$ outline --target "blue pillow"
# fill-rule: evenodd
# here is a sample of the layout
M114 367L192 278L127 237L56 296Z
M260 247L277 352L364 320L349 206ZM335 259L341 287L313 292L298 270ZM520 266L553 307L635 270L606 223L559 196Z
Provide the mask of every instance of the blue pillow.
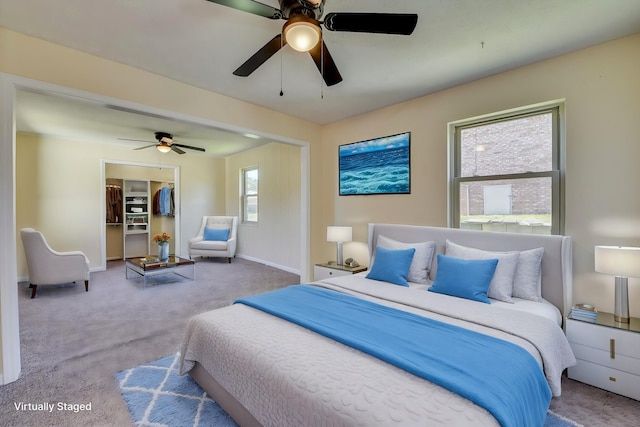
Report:
M371 279L388 282L403 286L409 286L407 280L407 275L415 252L415 248L411 248L400 250L390 250L378 246L376 247L375 258L372 268L366 277Z
M222 229L218 229L205 227L203 236L203 240L210 241L227 241L229 236L229 228Z
M429 291L486 303L490 304L487 293L499 259L469 260L465 260L438 254L438 267L435 280Z

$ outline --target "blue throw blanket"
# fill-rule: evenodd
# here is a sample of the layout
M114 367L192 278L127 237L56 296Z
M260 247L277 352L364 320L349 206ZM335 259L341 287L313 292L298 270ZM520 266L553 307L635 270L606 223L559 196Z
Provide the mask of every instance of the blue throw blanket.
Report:
M354 297L343 293L307 285L297 285L251 297L242 298L234 302L250 306L304 327L369 354L441 386L466 398L489 411L504 426L543 426L551 397L550 390L540 366L528 352L517 345L489 336Z

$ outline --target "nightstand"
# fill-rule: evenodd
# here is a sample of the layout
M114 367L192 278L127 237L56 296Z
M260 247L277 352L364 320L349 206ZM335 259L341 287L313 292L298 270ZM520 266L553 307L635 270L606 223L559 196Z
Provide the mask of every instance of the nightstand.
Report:
M362 272L367 270L367 267L360 266L358 267L349 267L347 266L328 263L321 264L314 264L314 280L316 281L333 277L345 276L354 274Z
M566 324L566 334L577 361L577 365L568 368L568 377L640 401L640 318L631 318L628 324L614 322L614 317L612 313L598 312L595 322L579 320L568 317Z

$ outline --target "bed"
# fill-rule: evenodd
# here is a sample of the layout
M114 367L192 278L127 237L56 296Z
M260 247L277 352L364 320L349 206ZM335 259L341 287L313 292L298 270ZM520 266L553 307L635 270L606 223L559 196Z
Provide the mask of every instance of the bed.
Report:
M330 425L334 426L443 425L467 426L542 425L551 396L561 395L560 377L564 369L576 362L563 332L562 322L571 307L571 239L566 236L526 235L395 224L368 224L368 242L372 259L370 271L350 276L332 278L240 300L230 306L195 316L188 322L181 351L181 373L189 373L241 426ZM511 290L499 288L511 280Z

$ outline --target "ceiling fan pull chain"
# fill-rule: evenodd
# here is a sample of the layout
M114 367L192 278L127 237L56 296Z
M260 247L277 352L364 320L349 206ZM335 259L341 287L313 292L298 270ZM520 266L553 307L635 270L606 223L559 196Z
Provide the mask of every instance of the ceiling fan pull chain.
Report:
M281 89L279 95L282 97L284 95L283 88L283 54L281 50L280 55L280 63L281 61L280 68L281 68L280 89ZM280 49L282 49L284 44L284 37L281 37L280 44Z
M320 44L321 56L321 77L320 81L321 87L321 99L324 99L324 47L323 38L323 34L321 31L320 35L320 39L318 43Z

